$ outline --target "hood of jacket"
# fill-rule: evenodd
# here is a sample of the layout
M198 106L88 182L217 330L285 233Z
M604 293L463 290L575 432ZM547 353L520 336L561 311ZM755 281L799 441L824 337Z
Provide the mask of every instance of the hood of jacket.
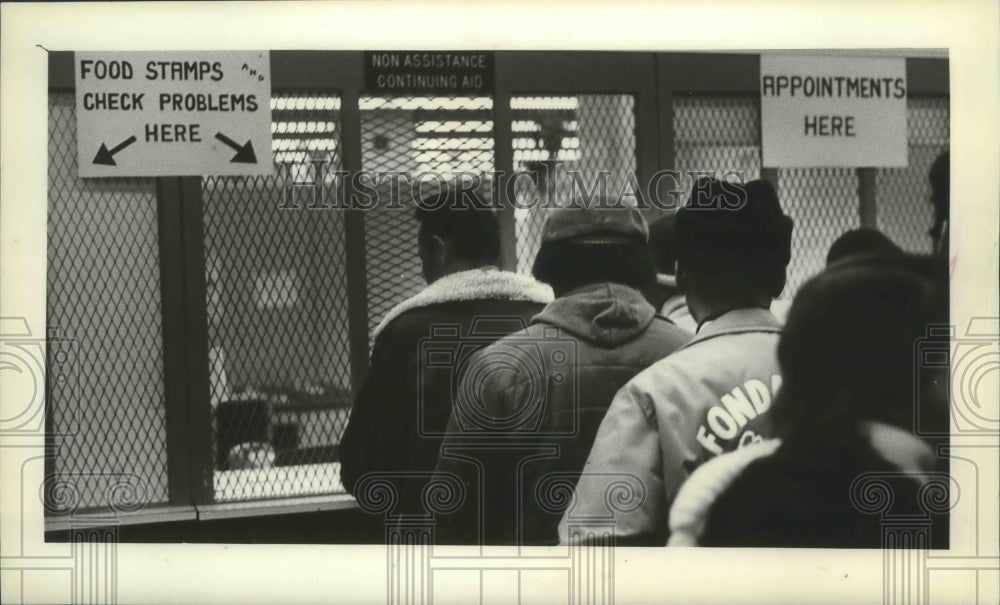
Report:
M440 278L416 294L394 306L383 318L373 332L373 339L394 319L405 312L414 309L447 302L485 300L505 300L534 302L545 305L554 299L550 286L541 283L530 277L516 273L500 270L494 267L488 267L453 273Z
M585 286L569 292L550 303L533 319L533 323L544 323L554 325L579 338L605 348L611 348L632 340L645 331L655 316L655 310L637 290L620 284L610 283L601 283Z

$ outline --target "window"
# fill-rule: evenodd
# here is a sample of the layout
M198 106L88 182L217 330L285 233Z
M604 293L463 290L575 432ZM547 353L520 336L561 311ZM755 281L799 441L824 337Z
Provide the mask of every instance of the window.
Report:
M272 97L272 134L276 175L271 177L207 177L201 180L204 211L209 353L214 456L214 495L216 502L322 494L341 493L336 448L349 416L351 401L344 222L343 213L331 209L334 199L318 201L310 181L320 181L324 195L336 195L336 171L341 169L338 96L304 93Z
M606 193L616 200L627 174L636 172L636 157L634 97L627 95L579 95L575 96L526 96L511 98L514 170L531 172L538 175L534 184L524 177L517 180L515 192L519 204L515 208L517 268L521 272L529 275L538 250L547 207L568 205L574 193L588 195L580 189L581 184L588 192L598 185L601 172L606 172ZM574 172L580 180L574 183Z

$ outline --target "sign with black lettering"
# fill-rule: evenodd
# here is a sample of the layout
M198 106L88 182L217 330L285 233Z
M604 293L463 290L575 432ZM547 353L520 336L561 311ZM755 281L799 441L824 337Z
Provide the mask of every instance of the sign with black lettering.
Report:
M226 51L184 52L76 52L75 67L78 164L80 177L240 175L271 175L274 170L272 159L270 91L271 87L269 53L265 51Z
M876 57L839 57L815 55L771 54L761 56L761 94L762 162L764 167L784 168L801 167L905 167L907 163L907 87L905 59Z
M413 52L387 51L366 51L364 55L366 91L390 94L404 94L471 95L490 94L494 87L494 55L489 52L474 51L446 52L419 51Z

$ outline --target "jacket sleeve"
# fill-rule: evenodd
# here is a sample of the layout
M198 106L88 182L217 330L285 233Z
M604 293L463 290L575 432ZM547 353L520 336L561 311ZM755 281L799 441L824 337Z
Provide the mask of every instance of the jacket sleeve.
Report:
M503 357L495 354L494 349L488 348L476 353L476 359L466 366L478 366L480 370L464 374L461 381L435 471L435 480L459 480L465 495L452 512L437 515L436 539L439 543L460 544L491 544L514 543L517 528L510 526L516 504L514 484L516 478L515 465L521 450L508 444L509 434L498 427L494 422L510 417L510 408L523 399L525 386L511 380L510 373L503 371ZM465 445L474 445L473 449L464 449Z
M666 538L666 515L664 511L661 459L655 413L649 395L636 381L631 381L617 393L599 429L584 470L576 486L574 502L564 514L559 526L560 542L564 544L587 542L586 536L591 533L598 535L607 532L607 526L594 520L613 519L616 539L619 545L638 544L664 545Z
M471 441L464 433L464 428L458 419L459 411L471 405L480 406L480 414L489 415L496 408L495 391L489 388L490 372L483 372L486 379L482 385L471 385L464 376L461 381L448 423L446 435L443 441L434 474L434 481L447 482L457 480L461 488L459 499L451 511L436 515L436 542L444 544L478 544L485 539L480 521L480 512L488 499L483 492L485 485L483 452L462 451L461 446ZM475 354L476 360L468 365L482 363L484 351ZM475 392L478 396L474 403L466 396Z
M415 355L414 351L418 343L404 334L396 333L390 324L376 339L369 369L353 405L349 421L339 445L338 452L341 468L341 481L348 492L354 494L357 481L367 472L392 470L394 456L388 449L394 442L398 445L402 436L396 434L406 421L406 411L393 406L394 402L407 401L408 397L401 390L409 382L401 378L409 374Z
M529 438L538 434L528 423L509 425L509 420L523 414L525 403L532 400L530 394L540 392L545 377L532 374L528 377L511 372L506 362L513 350L518 354L531 354L527 349L506 347L499 349L491 347L479 352L476 359L467 366L478 366L477 371L470 371L463 376L435 471L435 479L440 481L459 480L464 491L464 497L454 511L437 515L437 541L441 543L480 544L516 544L521 538L518 511L522 495L517 486L521 464L536 455L537 444Z
M449 447L453 447L462 443L456 418L454 411L449 421L448 429L434 473L434 481L449 482L457 479L460 485L457 504L448 514L436 514L435 542L443 544L479 544L481 537L479 518L479 510L483 500L480 493L482 486L482 467L476 460L458 456L454 451L449 455L445 453Z

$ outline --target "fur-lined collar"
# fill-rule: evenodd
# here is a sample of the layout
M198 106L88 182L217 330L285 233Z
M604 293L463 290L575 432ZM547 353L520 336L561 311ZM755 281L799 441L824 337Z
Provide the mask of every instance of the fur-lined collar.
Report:
M771 455L777 450L781 443L780 439L770 439L748 445L710 459L695 470L683 484L675 498L668 515L670 530L668 546L697 546L704 531L710 509L716 500L751 463L760 458Z
M668 515L671 532L667 546L697 546L704 530L710 509L716 500L753 461L773 454L781 444L781 439L771 439L749 445L718 456L706 462L693 472L680 489ZM874 451L901 472L923 484L933 470L936 459L933 449L925 442L908 430L884 423L869 421L861 424L861 431Z
M446 302L499 299L517 301L527 301L547 304L553 300L553 294L550 287L537 281L530 277L490 267L457 272L442 277L416 294L393 307L380 322L374 331L373 338L377 337L390 322L403 313L413 309Z

